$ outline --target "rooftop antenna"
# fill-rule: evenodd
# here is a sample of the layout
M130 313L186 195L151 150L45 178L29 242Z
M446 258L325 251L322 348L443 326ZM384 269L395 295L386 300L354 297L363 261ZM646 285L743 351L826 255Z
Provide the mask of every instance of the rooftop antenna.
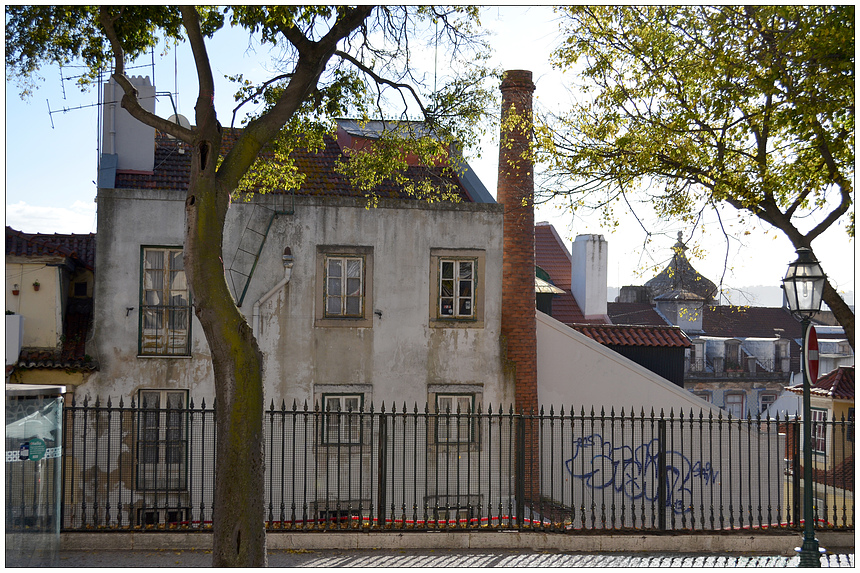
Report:
M438 27L438 18L435 23L435 27L436 31L435 36L435 41L434 64L434 97L436 96L437 88L437 80L438 58L438 46L439 42Z

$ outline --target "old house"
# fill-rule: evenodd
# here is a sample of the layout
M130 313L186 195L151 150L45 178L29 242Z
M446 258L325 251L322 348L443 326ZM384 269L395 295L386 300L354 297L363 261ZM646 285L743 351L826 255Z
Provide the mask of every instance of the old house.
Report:
M6 317L6 381L13 383L80 385L97 369L97 362L86 352L85 345L91 332L96 234L39 234L23 233L7 226L5 259L6 271L5 303Z
M542 408L650 411L716 413L716 409L666 378L536 309L532 166L509 162L527 142L528 132L501 148L498 204L469 169L447 180L457 191L460 201L427 204L406 196L398 186L384 182L374 208L332 166L352 146L371 145L386 124L341 120L320 153L296 151L296 163L307 179L295 192L275 189L230 206L224 232L224 266L237 304L253 328L264 357L268 526L311 524L332 519L428 522L499 520L499 512L536 515L544 498L570 506L582 504L587 475L564 461L576 444L590 444L605 424L629 427L601 446L623 457L632 439L639 454L668 444L665 438L630 428L625 420L594 421L573 428L570 415L563 445L547 441L533 420L516 431L517 415L533 416ZM182 262L189 155L176 140L123 119L122 108L107 112L98 199L98 241L93 340L87 348L99 361L99 370L76 389L71 431L89 439L67 467L69 527L105 520L122 527L170 524L201 526L211 514L211 488L205 479L212 460L213 378L206 341L196 320ZM674 485L673 497L660 512L689 512L682 497L710 495L718 472L744 472L742 464L711 458L699 446L677 464L696 464L703 471ZM569 269L570 294L585 323L606 320L605 275L577 290L578 262ZM531 106L531 72L512 71L502 81L503 105ZM110 396L113 425L100 425L79 403ZM582 240L581 265L599 263L606 253L596 236ZM434 167L411 164L409 177L443 177ZM109 515L83 501L110 494ZM641 466L637 480L651 482L657 474ZM145 78L134 79L142 91L154 90ZM622 489L614 494L621 503L633 494ZM557 487L578 479L584 488ZM97 440L99 430L117 438Z
M688 391L738 417L765 415L770 406L776 402L799 371L801 326L786 308L774 308L717 304L714 299L717 290L714 283L696 271L686 257L686 247L679 235L671 260L662 272L642 286L624 286L617 302L607 305L612 322L632 320L661 320L681 328L692 342L686 351L683 384ZM819 333L828 368L853 363L853 355L840 327L820 327Z

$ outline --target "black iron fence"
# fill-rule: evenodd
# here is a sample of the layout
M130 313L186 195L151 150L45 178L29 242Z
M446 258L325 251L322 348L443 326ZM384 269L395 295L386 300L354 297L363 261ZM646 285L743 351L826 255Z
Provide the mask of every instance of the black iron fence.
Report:
M799 529L802 525L801 423L794 419L740 419L706 413L563 410L524 414L498 408L435 412L429 407L352 409L346 400L329 411L301 406L271 405L265 413L266 491L266 525L269 530L493 529L651 531L676 530L744 531L759 528ZM63 530L126 529L205 529L212 526L215 455L214 408L167 399L143 404L103 401L67 404L64 413L64 470L62 522ZM817 528L854 529L853 420L816 420L813 427L815 516ZM7 502L16 485L10 485L7 462Z

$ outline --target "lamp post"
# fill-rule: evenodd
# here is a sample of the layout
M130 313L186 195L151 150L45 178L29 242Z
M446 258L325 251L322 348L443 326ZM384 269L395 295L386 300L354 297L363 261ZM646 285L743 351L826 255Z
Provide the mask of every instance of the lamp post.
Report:
M799 317L802 323L803 344L800 352L804 353L811 316L819 311L826 278L818 262L809 248L802 247L797 249L798 260L790 264L783 282L787 303L792 314ZM804 528L802 545L799 549L800 567L820 567L819 545L814 533L813 498L813 469L810 392L811 382L802 354L801 359L801 367L803 383L803 410L802 414L803 434L803 506Z

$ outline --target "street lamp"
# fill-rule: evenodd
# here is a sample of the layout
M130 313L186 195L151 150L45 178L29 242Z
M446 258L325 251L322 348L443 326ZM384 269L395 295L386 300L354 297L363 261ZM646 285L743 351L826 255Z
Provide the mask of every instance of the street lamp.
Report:
M803 358L811 317L820 310L822 295L826 278L818 262L808 247L797 248L798 259L789 265L783 284L788 306L792 314L801 318L802 327L801 367L803 379L803 406L802 419L804 439L803 444L803 463L804 495L803 504L804 528L802 545L799 550L800 567L820 567L820 554L818 541L814 535L813 498L813 483L810 391L811 383Z

